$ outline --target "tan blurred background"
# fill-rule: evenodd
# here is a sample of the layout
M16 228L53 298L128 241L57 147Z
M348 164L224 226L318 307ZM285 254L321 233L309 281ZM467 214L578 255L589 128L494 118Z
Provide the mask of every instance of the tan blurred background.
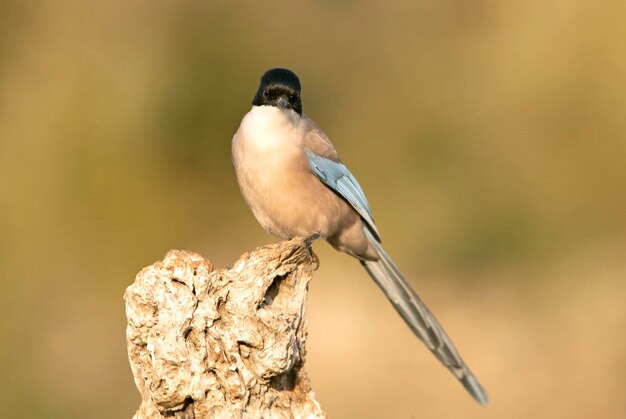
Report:
M230 160L230 140L249 105L263 70L284 65L301 75L305 109L327 132L368 195L386 247L445 326L493 399L488 409L479 407L411 334L358 264L322 243L315 245L322 264L310 287L308 367L318 399L331 418L626 418L626 35L625 1L562 0L472 1L465 0L380 2L374 1L103 1L1 0L0 5L0 279L0 405L6 418L129 418L140 402L125 355L123 291L139 269L161 258L169 248L193 249L224 268L243 252L274 240L262 231L240 197Z

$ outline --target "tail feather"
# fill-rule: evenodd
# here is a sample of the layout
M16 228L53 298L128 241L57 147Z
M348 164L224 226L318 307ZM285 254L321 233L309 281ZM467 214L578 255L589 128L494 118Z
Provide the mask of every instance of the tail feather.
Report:
M431 351L455 376L478 403L482 405L488 404L488 397L486 392L461 358L454 345L437 320L420 298L406 281L401 273L383 249L380 244L367 228L363 229L379 256L379 261L361 261L362 264L413 332Z

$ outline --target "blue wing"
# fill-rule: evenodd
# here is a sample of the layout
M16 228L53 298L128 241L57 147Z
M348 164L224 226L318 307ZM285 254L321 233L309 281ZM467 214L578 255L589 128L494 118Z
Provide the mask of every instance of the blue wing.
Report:
M368 228L379 242L380 237L377 229L367 200L363 191L355 177L353 176L344 164L320 156L306 149L305 151L311 170L322 182L350 203L365 222Z

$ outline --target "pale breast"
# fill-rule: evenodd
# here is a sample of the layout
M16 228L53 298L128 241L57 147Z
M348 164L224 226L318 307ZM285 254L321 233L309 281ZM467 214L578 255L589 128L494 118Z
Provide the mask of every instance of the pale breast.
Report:
M311 173L302 146L305 133L299 128L299 115L293 113L297 118L276 108L264 106L255 108L245 116L239 129L233 138L232 151L238 180L243 196L261 225L271 234L281 237L292 237L298 235L308 235L319 232L325 237L334 234L345 215L349 215L351 208L326 187Z

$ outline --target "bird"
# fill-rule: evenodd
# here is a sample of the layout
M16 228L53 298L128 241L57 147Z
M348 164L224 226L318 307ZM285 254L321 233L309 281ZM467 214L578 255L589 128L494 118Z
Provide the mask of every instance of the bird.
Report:
M271 68L264 73L252 102L252 108L243 118L232 140L232 157L238 184L245 201L262 227L270 234L282 239L288 239L299 236L318 236L326 240L332 247L357 259L381 290L411 330L444 366L448 368L480 405L488 405L488 395L462 358L441 325L410 285L381 245L381 239L367 199L359 183L342 161L326 134L303 112L300 80L294 72L285 68Z

